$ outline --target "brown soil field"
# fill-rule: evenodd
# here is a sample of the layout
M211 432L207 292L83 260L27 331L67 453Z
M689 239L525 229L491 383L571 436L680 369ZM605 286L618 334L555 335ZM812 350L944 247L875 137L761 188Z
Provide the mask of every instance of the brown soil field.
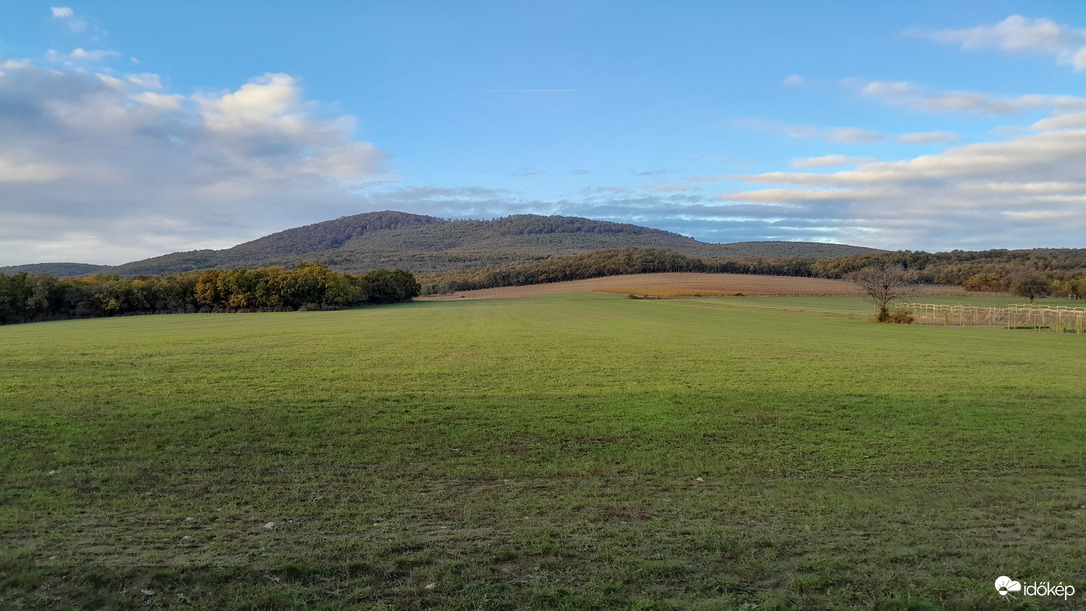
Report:
M551 293L570 292L600 292L625 294L644 297L753 296L861 296L862 291L847 281L811 278L728 274L690 273L655 273L604 277L591 279L513 287L506 287L457 292L453 294L418 298L422 300L523 298ZM920 296L947 295L951 296L966 295L964 289L952 286L921 286L911 289L911 295Z

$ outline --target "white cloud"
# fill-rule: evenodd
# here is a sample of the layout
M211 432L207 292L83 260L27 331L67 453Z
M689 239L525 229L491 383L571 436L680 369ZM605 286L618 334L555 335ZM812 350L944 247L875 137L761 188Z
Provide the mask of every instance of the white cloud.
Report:
M88 51L81 48L76 48L70 55L71 59L82 61L100 61L106 57L110 57L119 55L118 52L110 50L94 50Z
M792 159L789 164L795 168L832 167L846 165L855 165L877 161L877 159L870 157L855 157L837 154L801 159Z
M46 54L46 59L51 62L64 63L70 65L76 62L98 62L108 57L119 56L118 52L110 50L85 50L81 48L77 48L70 53L65 54L52 49L48 50Z
M1086 99L1073 96L1027 95L1010 98L993 96L985 93L964 91L936 92L911 82L882 82L877 81L866 83L860 91L863 95L880 98L890 103L918 110L936 113L946 113L959 112L982 116L987 115L1013 115L1027 110L1044 109L1053 109L1063 112L1079 109L1086 109Z
M1005 212L1006 216L1013 219L1030 221L1033 220L1055 220L1071 218L1076 214L1074 211L1064 210L1065 211L1043 210L1029 210L1031 211L1011 212Z
M829 142L850 143L869 143L878 142L887 139L885 135L869 130L851 127L846 128L838 128L830 130L828 134Z
M55 164L40 160L30 160L25 152L20 152L0 157L0 183L9 182L43 182L58 179L63 173L62 168Z
M135 74L126 75L125 79L135 86L147 90L152 90L157 91L163 88L159 75L147 73Z
M4 63L0 89L0 134L0 224L0 261L7 263L54 260L67 243L88 262L117 263L205 244L227 245L300 224L357 212L361 201L351 193L362 181L389 176L380 170L384 155L371 144L354 140L351 116L324 116L320 105L306 100L296 81L288 75L272 74L257 77L233 91L187 95L165 91L157 75L98 75L79 70L49 70L30 63Z
M185 97L177 94L169 95L148 91L132 94L132 99L147 105L162 109L177 109L181 108Z
M838 225L862 229L867 233L839 234L844 241L891 248L915 248L918 243L930 248L970 247L968 236L980 236L987 244L998 243L1022 247L1045 245L1069 246L1079 244L1086 229L1086 167L1077 161L1086 155L1086 130L1069 129L1024 135L1006 141L966 145L904 161L868 163L854 169L830 173L776 172L731 177L752 184L778 185L769 188L735 191L723 195L724 201L793 206L809 218L822 218ZM1050 221L1041 234L1036 223Z
M782 134L793 139L824 139L831 142L844 143L871 143L885 140L886 136L877 132L855 127L847 127L827 128L783 123L767 119L751 118L732 120L733 125L754 130Z
M897 139L898 142L908 144L924 144L955 143L961 140L959 133L936 131L934 132L918 132L900 135Z
M29 67L33 65L29 60L0 60L0 69L20 69Z
M201 108L201 113L209 129L218 132L260 132L267 128L282 132L298 132L302 127L303 121L298 112L301 93L291 76L284 74L266 74L251 80L237 91L217 96L211 95L197 96L196 100Z
M88 24L86 20L79 18L75 18L73 9L69 7L51 7L51 13L54 18L63 20L71 32L82 32L88 28Z
M1032 128L1036 130L1050 130L1086 127L1086 111L1051 116L1033 124Z
M258 168L269 176L275 176L280 171L279 164L284 161L279 155L291 150L293 156L285 159L299 173L336 178L350 183L361 176L376 174L381 155L369 143L349 142L348 138L354 129L353 117L343 116L327 120L315 120L309 113L311 105L303 101L301 90L293 78L285 74L266 74L252 79L237 91L216 95L203 94L194 96L208 138L215 140L223 151L240 157L240 162L254 172Z
M1060 64L1071 65L1075 71L1086 69L1086 30L1073 28L1058 24L1047 18L1032 19L1019 15L1013 15L997 24L964 29L929 30L920 28L912 28L906 31L906 35L929 38L941 43L958 44L963 50L986 49L997 49L1012 53L1031 53L1053 55Z
M783 85L789 87L800 87L806 84L806 80L801 76L797 74L793 74L785 78L782 82Z

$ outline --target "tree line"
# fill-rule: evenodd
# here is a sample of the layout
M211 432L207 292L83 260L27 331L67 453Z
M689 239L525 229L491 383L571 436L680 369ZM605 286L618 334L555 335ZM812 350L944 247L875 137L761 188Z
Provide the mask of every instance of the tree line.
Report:
M959 251L936 253L903 251L829 258L698 258L661 248L618 248L573 255L547 257L419 275L419 280L408 271L379 269L360 275L333 272L323 264L307 263L290 270L278 267L192 272L170 275L122 278L117 275L57 278L46 274L0 274L0 323L151 313L257 311L346 308L365 304L403 302L421 294L438 294L466 290L545 283L615 275L660 272L737 273L839 279L864 268L888 266L904 269L913 283L958 285L972 291L1013 292L1027 296L1086 294L1086 249Z
M812 273L818 277L837 278L866 267L890 265L900 267L907 271L913 281L918 283L960 286L967 290L979 292L1012 293L1026 296L1024 285L1032 285L1037 296L1051 295L1062 296L1086 294L1086 249L1049 249L1015 250L996 249L985 251L955 251L936 253L901 251L870 256L855 256L818 260L812 264Z
M47 274L0 274L0 324L136 314L171 313L279 311L333 309L407 301L420 294L421 288L414 275L407 271L379 269L360 275L333 272L322 264L302 264L291 270L272 267L247 270L223 270L187 273L165 276L142 276L123 278L116 275L97 275L81 278L57 278Z
M1048 286L1048 294L1062 296L1086 293L1086 249L1012 251L1006 250L936 253L903 251L829 258L782 257L778 258L696 258L665 249L624 248L599 250L583 254L541 258L420 275L423 294L437 294L468 290L533 284L625 274L660 272L693 272L732 273L841 279L854 272L871 267L894 267L905 270L913 283L961 286L972 291L1013 292L1025 281Z
M440 273L422 274L423 294L440 294L459 291L508 286L517 286L618 275L663 272L704 272L713 271L704 261L669 250L656 249L624 248L599 250L582 254L463 269Z

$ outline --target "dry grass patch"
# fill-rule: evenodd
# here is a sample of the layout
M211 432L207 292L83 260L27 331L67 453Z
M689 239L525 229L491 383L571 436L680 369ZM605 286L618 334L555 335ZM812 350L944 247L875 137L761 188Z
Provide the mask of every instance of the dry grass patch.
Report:
M813 278L749 275L743 274L682 273L633 274L590 279L513 287L505 287L458 292L452 295L423 298L428 300L524 298L553 293L580 292L601 292L655 298L729 296L860 296L864 293L847 281ZM959 287L927 286L917 288L915 294L952 296L965 295L965 291Z

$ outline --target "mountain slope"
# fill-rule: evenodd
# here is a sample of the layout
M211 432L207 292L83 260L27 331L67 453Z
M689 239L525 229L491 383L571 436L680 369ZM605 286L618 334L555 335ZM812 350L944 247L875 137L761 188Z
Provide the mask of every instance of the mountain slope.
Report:
M446 219L389 211L382 211L355 215L282 231L226 249L189 251L169 254L112 267L107 271L125 276L144 275L159 275L203 269L224 268L255 268L272 265L287 265L304 261L316 261L319 253L337 249L354 238L373 233L423 225L449 223Z
M51 268L49 263L36 266L35 273L54 273L55 268L61 275L93 273L115 273L122 276L161 275L202 269L229 268L290 267L302 262L321 262L336 271L360 273L379 268L401 268L416 272L440 271L620 248L642 248L669 249L693 257L833 257L880 252L874 249L842 245L788 242L751 242L728 244L709 244L671 232L634 225L563 216L516 215L492 220L450 220L391 211L359 214L278 232L228 249L179 252L112 267L88 266L83 273L76 267Z
M447 220L434 217L387 211L383 211L350 216L287 230L273 234L237 246L222 252L245 257L276 256L284 256L331 250L339 248L352 239L377 232L411 228L428 225L447 224Z
M46 274L56 277L81 276L86 276L109 271L109 266L79 263L56 262L58 263L39 263L0 267L0 273L11 275L22 273L26 273L31 275Z

